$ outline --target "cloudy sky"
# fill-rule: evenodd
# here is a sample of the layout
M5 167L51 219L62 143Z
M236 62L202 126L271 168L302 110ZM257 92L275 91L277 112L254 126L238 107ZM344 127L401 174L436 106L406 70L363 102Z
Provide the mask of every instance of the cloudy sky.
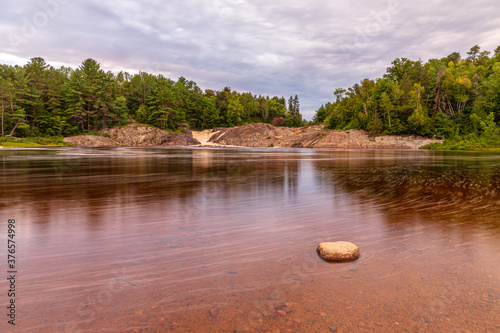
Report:
M364 0L350 1L330 0L288 1L240 0L173 0L169 1L151 0L21 0L3 2L0 17L0 63L24 65L31 57L43 57L50 65L78 67L87 57L97 60L105 70L117 71L160 73L174 79L183 76L196 82L203 89L219 90L227 86L242 92L250 91L254 94L288 96L297 94L301 102L301 112L309 120L319 106L333 99L332 91L338 87L349 87L365 78L378 78L396 57L406 57L413 60L445 57L456 50L464 56L471 47L478 43L483 50L493 51L500 43L500 6L497 0L411 0Z

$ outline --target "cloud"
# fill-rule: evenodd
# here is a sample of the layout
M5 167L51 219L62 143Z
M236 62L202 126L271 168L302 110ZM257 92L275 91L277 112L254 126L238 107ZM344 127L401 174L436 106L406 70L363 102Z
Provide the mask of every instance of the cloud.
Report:
M483 49L493 50L499 42L500 30L496 0L460 1L445 0L404 2L400 0L375 1L361 0L356 2L315 0L309 1L217 0L209 2L198 0L165 2L158 0L133 1L129 0L105 1L33 0L5 3L0 14L0 63L15 63L36 56L44 57L47 62L77 66L86 58L94 58L106 69L161 73L174 79L183 76L195 81L203 88L221 89L225 86L264 95L300 95L302 113L309 119L321 104L333 99L332 93L335 88L351 86L366 77L373 78L381 76L396 57L424 60L443 57L458 50L463 55L473 45L480 44Z

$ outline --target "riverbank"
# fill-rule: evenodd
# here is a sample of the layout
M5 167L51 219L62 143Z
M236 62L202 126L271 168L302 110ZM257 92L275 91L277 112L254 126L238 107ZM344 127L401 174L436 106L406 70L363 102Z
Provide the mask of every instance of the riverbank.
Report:
M47 146L66 146L70 145L85 147L114 146L206 146L255 147L310 148L368 149L418 149L425 145L441 143L443 141L416 136L374 136L365 131L359 130L338 131L325 129L324 125L317 125L298 128L277 127L264 123L259 123L227 128L218 128L200 131L187 130L183 133L165 131L148 125L135 123L120 127L116 127L101 131L99 135L82 135L63 138L12 139L6 140L6 145L0 144L6 148L21 148Z
M101 135L84 135L68 137L64 138L64 142L73 144L77 146L163 146L188 146L200 144L200 142L194 139L188 130L184 133L170 132L162 130L152 126L137 123L133 123L122 127L116 127L101 131Z
M63 141L63 137L46 137L24 138L14 138L6 137L4 138L0 138L0 148L26 148L49 147L72 146L74 144L67 143Z
M423 146L422 149L433 150L437 150L458 151L479 151L500 152L500 141L496 142L481 142L481 140L464 140L446 140L442 143L434 143L427 145Z
M442 142L441 140L430 139L417 136L409 136L405 137L388 135L384 136L374 136L363 130L358 130L338 131L325 129L324 125L317 125L298 128L276 127L269 124L259 123L229 128L215 128L204 135L209 137L208 142L224 145L242 146L251 147L281 147L304 148L329 148L352 149L418 149L425 145Z

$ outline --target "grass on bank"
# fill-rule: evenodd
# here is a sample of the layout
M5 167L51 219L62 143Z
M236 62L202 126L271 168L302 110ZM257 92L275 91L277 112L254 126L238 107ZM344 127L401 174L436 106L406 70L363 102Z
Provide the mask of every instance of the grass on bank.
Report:
M0 138L0 147L7 148L22 148L45 147L54 147L67 146L71 146L74 144L65 143L62 136L60 137L41 137L21 138L17 139L9 137Z
M422 149L435 150L442 150L465 151L500 151L500 136L489 137L479 136L473 134L462 137L456 137L446 140L442 143L434 143L423 146Z
M440 150L458 150L465 151L463 150L476 151L500 151L500 127L494 122L494 113L491 113L487 116L482 118L474 114L471 115L472 125L475 129L470 133L461 136L458 132L452 137L446 140L442 143L435 143L424 146L423 149Z

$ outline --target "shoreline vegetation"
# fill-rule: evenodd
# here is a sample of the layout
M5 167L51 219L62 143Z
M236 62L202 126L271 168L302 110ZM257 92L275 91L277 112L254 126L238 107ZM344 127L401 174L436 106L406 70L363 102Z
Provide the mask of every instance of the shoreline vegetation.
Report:
M488 51L482 51L476 44L468 53L464 60L457 51L441 59L431 59L424 63L422 60L414 61L404 58L394 60L383 76L375 80L365 79L347 89L339 88L334 91L335 101L322 106L318 110L313 121L327 124L327 128L340 130L353 129L362 129L374 134L410 135L414 134L426 137L443 139L445 143L435 143L422 148L437 150L493 150L500 151L500 77L500 46L494 50L493 55Z
M394 60L383 76L375 80L365 79L349 88L338 88L334 90L335 101L320 107L311 121L304 120L300 112L300 104L298 95L288 97L280 96L270 97L238 92L226 87L219 91L208 89L202 91L195 82L180 77L177 81L161 76L143 72L133 75L123 71L117 74L104 70L94 59L86 59L77 69L52 67L41 58L33 58L24 66L0 65L1 148L61 146L72 145L64 141L64 137L95 134L106 136L109 130L133 123L147 125L172 133L189 133L190 129L232 128L252 124L269 124L279 128L300 128L306 126L323 125L325 130L347 131L352 130L366 131L371 137L396 136L402 137L417 136L441 140L421 148L437 150L500 150L500 47L495 48L493 56L476 45L470 49L465 60L456 51L445 58L414 61L404 58Z
M63 141L65 139L61 136L59 137L38 137L16 138L8 137L0 138L0 147L5 148L27 148L50 147L72 146L74 145L70 144Z

